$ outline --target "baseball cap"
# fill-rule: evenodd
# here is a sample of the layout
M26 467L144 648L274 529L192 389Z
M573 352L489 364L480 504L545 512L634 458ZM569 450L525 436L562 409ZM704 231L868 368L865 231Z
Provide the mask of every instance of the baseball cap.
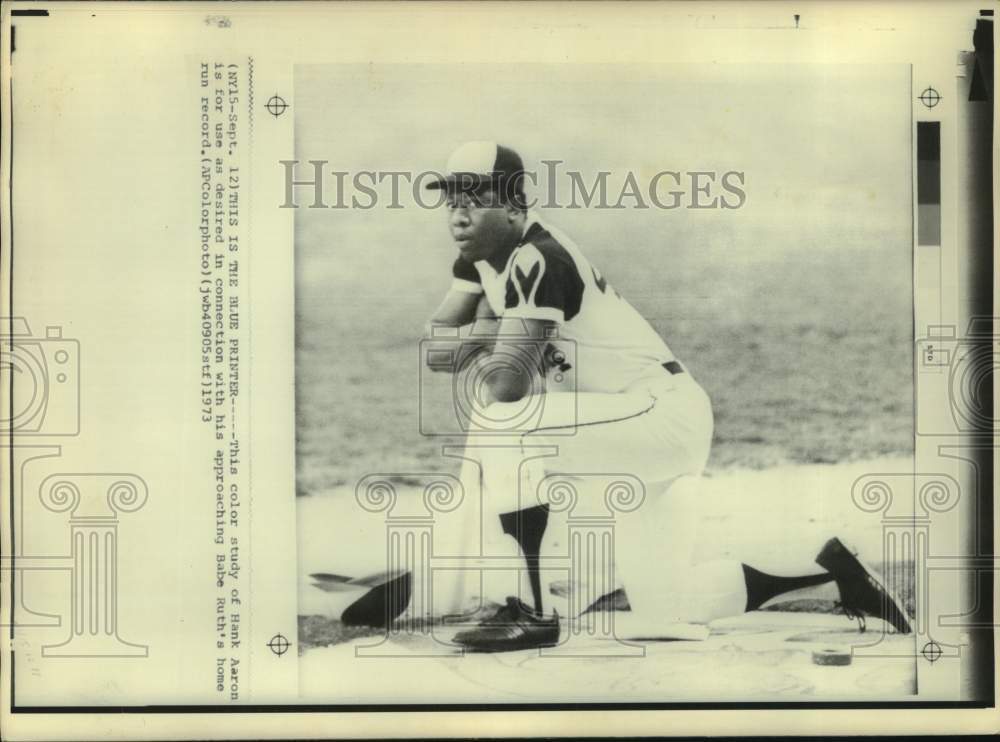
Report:
M492 141L472 141L459 146L448 159L445 174L428 183L427 188L466 191L473 191L486 185L491 185L498 193L510 197L523 197L522 186L524 170L522 159L513 149Z

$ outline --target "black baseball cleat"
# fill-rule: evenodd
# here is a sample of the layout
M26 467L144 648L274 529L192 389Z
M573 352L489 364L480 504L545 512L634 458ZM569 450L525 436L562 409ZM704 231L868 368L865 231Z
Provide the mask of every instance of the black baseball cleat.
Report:
M340 617L344 626L366 626L382 628L387 627L404 612L410 601L411 589L411 573L407 571L399 573L389 573L353 580L347 583L365 586L371 585L371 589L344 610ZM317 574L313 576L317 579L322 579ZM338 578L337 574L327 577Z
M502 652L553 646L558 642L560 630L558 617L554 612L551 618L541 617L516 597L508 597L505 604L491 616L480 622L475 628L457 633L452 640L470 652Z
M836 536L828 541L815 559L816 563L832 574L838 586L841 598L840 605L849 618L859 620L861 631L865 631L865 615L874 616L891 624L900 633L907 634L913 631L902 604L889 590L880 576L873 570L863 564Z

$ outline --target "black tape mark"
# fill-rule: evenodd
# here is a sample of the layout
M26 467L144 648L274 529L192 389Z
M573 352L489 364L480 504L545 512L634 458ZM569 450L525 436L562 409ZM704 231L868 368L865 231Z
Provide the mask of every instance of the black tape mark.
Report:
M50 12L46 9L13 9L10 14L14 17L48 17Z

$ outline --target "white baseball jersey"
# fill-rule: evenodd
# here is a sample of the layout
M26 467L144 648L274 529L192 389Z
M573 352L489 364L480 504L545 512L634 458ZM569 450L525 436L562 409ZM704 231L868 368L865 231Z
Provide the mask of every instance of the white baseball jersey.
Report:
M573 370L577 392L619 393L637 379L656 371L656 367L675 359L665 342L642 316L607 283L599 272L568 237L530 214L522 239L511 251L502 270L498 272L485 260L471 264L458 257L453 267L453 289L476 294L484 292L495 315L507 318L550 320L558 324L558 339L572 341L566 358L575 358Z

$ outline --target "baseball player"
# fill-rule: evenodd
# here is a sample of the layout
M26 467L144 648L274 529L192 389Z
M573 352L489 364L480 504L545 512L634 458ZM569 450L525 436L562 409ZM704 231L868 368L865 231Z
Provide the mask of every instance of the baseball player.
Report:
M428 187L445 189L449 229L457 250L451 287L430 323L433 328L465 328L466 358L474 357L493 402L484 410L481 425L511 420L535 410L513 445L469 446L463 477L471 490L482 489L484 539L501 555L520 554L526 584L518 582L497 611L453 639L472 651L501 651L553 645L559 641L559 616L547 611L541 583L550 503L537 501L538 483L550 472L579 477L575 498L604 498L604 488L591 487L585 473L624 473L642 482L642 505L616 517L614 566L633 613L664 624L701 623L755 609L790 591L836 581L844 611L851 617L877 616L904 633L911 631L905 612L876 575L836 538L826 543L815 560L823 570L800 576L776 576L732 560L693 564L695 528L701 504L698 483L709 455L714 423L709 397L650 324L612 287L572 240L525 207L522 160L514 150L496 143L479 141L462 145L449 158L446 173ZM525 466L525 450L558 450L557 455L535 456ZM435 370L456 371L459 364L427 361ZM516 595L531 595L530 605Z

